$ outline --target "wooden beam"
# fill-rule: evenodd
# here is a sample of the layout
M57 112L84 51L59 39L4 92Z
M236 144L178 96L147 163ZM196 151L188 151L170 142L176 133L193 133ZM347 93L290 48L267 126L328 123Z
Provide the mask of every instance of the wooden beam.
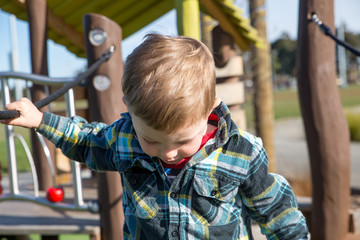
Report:
M63 36L63 37L67 39L73 44L80 48L80 49L85 50L84 37L82 32L78 32L71 26L65 23L63 19L53 14L51 10L49 8L48 10L48 24L54 32L56 32Z
M249 45L240 34L233 23L229 20L228 16L222 11L220 5L213 0L200 0L200 1L207 10L214 18L218 20L222 29L232 35L237 45L243 50L248 50L250 46Z
M81 50L85 50L84 38L82 32L77 31L72 27L64 22L63 19L53 14L53 13L48 7L47 11L47 15L48 25L51 29L52 31L56 32L62 36L67 39L73 44L80 48ZM25 0L12 0L15 4L21 7L26 11L26 9Z

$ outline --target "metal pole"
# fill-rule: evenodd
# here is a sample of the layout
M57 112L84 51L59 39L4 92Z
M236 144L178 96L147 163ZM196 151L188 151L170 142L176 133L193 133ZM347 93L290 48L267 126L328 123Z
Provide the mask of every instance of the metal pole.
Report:
M337 45L338 53L338 64L339 74L339 78L341 82L339 83L341 87L345 87L347 86L346 63L346 54L345 49L343 46ZM338 38L344 41L345 39L345 28L344 23L341 23L341 24L338 29L337 34Z
M11 44L12 48L11 52L12 68L13 71L19 71L19 62L18 53L19 55L18 46L17 30L16 25L16 16L11 14L9 17L10 21L10 28ZM23 97L23 83L24 81L19 80L15 80L15 99L17 100Z
M5 129L6 137L7 148L8 158L8 171L9 175L10 191L12 196L13 196L19 193L18 179L17 170L16 159L16 155L15 144L13 134L13 126L9 125L4 125ZM2 88L0 89L2 90L3 102L4 107L11 102L10 94L8 84L8 80L6 79L2 79L1 84Z
M84 204L83 197L82 187L81 174L81 169L80 164L79 162L71 161L71 167L73 175L74 189L75 204L77 208L78 207L82 206ZM67 116L70 117L75 116L76 113L74 97L74 91L73 89L69 89L68 93L66 94L67 112Z

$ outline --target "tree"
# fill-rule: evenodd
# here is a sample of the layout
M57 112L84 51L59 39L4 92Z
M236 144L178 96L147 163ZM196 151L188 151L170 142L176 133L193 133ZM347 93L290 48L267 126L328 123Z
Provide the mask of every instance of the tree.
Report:
M273 172L276 171L276 164L274 144L273 131L274 116L273 111L273 102L271 70L270 47L267 43L266 49L252 48L252 54L253 58L252 63L254 87L254 107L256 127L256 133L263 141L265 150L267 151L269 158L269 171ZM267 41L266 26L266 22L265 0L253 0L249 2L251 22L252 26L257 30L260 37Z
M292 76L294 76L296 72L295 61L296 63L296 56L297 42L296 40L292 40L287 33L283 33L281 37L272 43L271 46L272 52L276 53L274 57L275 63L273 70L274 69L276 74L284 74Z

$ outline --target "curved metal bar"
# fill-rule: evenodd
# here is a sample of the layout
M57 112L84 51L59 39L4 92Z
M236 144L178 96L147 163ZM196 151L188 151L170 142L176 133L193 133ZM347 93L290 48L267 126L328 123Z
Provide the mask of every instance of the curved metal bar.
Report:
M35 167L35 164L29 148L25 140L22 135L17 134L13 134L13 137L19 139L24 149L27 156L29 162L32 175L33 182L34 186L34 195L35 197L39 197L39 186L38 179Z
M50 151L45 141L43 136L38 133L37 134L38 138L41 144L45 155L48 162L49 167L50 171L52 177L53 185L56 185L55 172L54 167L51 156Z
M86 78L90 76L101 64L109 59L112 55L115 49L115 45L112 45L103 55L84 72L82 73L77 77L71 81L65 84L64 86L45 98L33 104L39 109L45 106L51 102L57 99L68 91L69 89L74 87L79 84ZM5 111L1 111L0 114L0 119L9 119L9 114Z
M5 129L6 139L6 143L8 158L8 171L9 175L10 187L11 194L15 195L19 193L17 172L16 153L14 139L12 133L13 133L13 129L14 127L10 125L4 125ZM2 97L3 101L4 109L6 104L10 103L11 99L10 94L10 92L7 79L2 79L1 84Z
M44 75L34 74L25 73L17 72L0 72L0 78L12 78L25 80L30 81L37 84L57 84L55 85L71 82L75 79L74 77L62 78L52 78Z

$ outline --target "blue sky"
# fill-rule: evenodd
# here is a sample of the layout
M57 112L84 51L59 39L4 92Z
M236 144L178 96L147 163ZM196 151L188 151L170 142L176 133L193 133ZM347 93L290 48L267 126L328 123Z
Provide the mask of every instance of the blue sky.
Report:
M298 8L299 0L267 0L266 8L267 12L267 26L268 38L270 42L278 38L283 32L287 32L291 38L296 39L297 35L298 15ZM56 44L50 40L48 44L49 74L52 77L69 77L73 76L84 69L86 65L86 60L77 58L75 55L66 50L63 46ZM176 11L172 11L141 30L124 40L122 44L122 51L124 59L133 49L133 48L140 44L144 35L149 32L155 32L168 35L177 35L176 24ZM360 9L360 0L335 0L335 23L337 27L342 22L346 24L346 29L353 32L360 33L359 15ZM28 26L26 22L18 20L16 24L17 29L19 58L19 71L24 72L31 72L30 58ZM9 14L0 10L0 31L2 34L0 48L0 71L10 71L9 56L11 49L9 22ZM245 15L247 17L248 0L235 0L236 4L244 9Z

